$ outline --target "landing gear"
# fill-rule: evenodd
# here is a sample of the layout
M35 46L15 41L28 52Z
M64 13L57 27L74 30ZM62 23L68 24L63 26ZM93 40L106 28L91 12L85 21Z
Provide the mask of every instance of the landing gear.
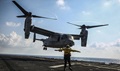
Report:
M47 47L44 47L43 50L47 50Z

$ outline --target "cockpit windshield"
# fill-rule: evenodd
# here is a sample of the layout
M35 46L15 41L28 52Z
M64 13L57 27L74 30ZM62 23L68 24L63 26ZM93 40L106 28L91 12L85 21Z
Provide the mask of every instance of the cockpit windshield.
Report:
M73 40L73 37L69 35L63 34L61 37L61 39L68 39Z

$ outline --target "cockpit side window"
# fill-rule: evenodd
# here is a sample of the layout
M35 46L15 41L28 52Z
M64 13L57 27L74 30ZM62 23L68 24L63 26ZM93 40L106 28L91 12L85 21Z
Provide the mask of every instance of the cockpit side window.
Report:
M62 35L61 39L67 39L70 38L66 35Z
M60 41L60 35L54 34L56 35L53 35L49 38L51 38L55 41Z

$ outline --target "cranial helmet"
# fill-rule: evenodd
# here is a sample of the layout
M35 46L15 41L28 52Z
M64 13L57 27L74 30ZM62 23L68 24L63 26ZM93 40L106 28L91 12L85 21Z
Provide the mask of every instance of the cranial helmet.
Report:
M67 44L66 48L70 48L69 44L68 46Z

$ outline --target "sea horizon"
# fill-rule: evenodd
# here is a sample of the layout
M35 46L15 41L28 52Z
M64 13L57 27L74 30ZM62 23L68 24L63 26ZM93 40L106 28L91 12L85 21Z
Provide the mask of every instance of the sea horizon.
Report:
M116 64L120 64L120 59L108 58L99 58L95 57L97 58L93 57L71 57L71 60L83 61L94 62L98 62L108 64L112 63ZM18 54L0 54L1 55L9 55L22 56L28 56L37 57L50 58L59 59L63 59L63 56L52 56L38 55L32 55Z
M87 57L71 57L71 60L83 61L94 62L98 62L108 64L112 63L116 64L120 64L120 59L116 59L108 58L101 58ZM59 59L63 59L63 56L43 56L41 57L52 58Z

